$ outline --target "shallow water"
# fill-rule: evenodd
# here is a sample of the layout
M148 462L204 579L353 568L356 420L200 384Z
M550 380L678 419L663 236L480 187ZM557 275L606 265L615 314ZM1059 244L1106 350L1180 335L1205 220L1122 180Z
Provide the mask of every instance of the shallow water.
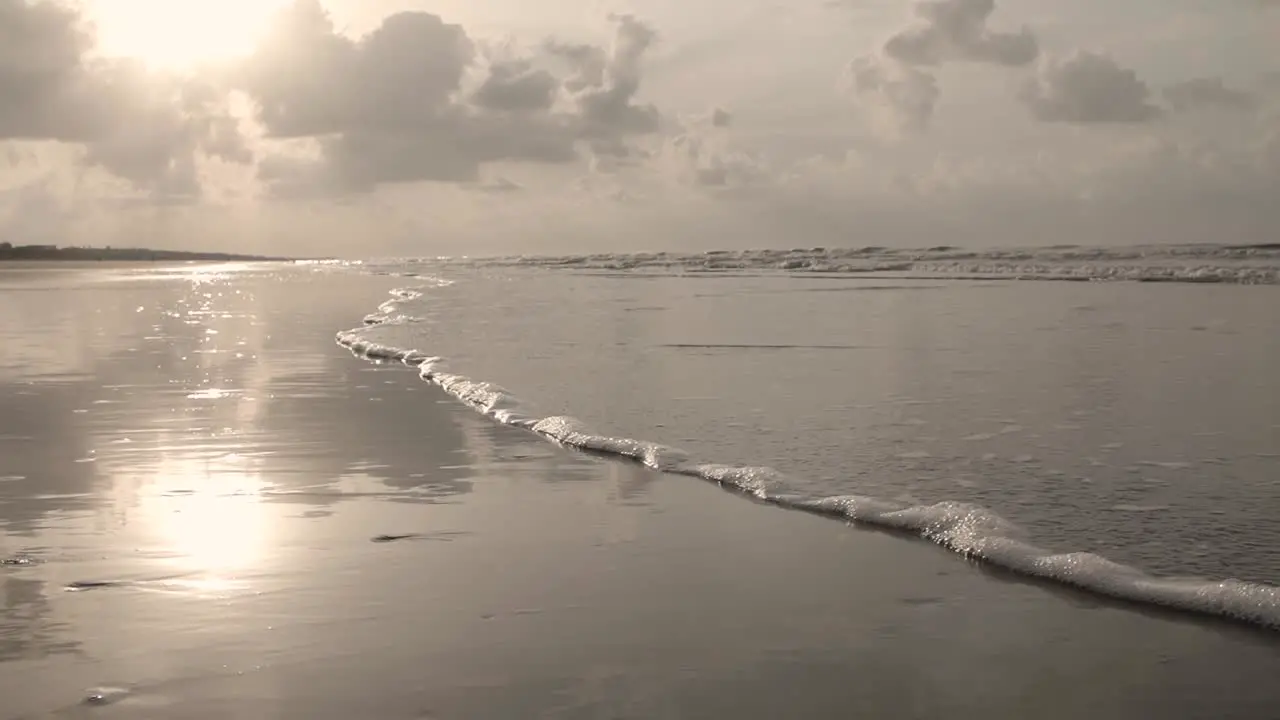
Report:
M1274 635L1149 612L985 571L931 545L742 501L711 485L565 451L527 432L488 421L396 364L370 364L333 345L333 330L358 321L404 281L327 267L225 266L101 273L37 274L0 280L0 555L0 717L763 717L1080 717L1270 717L1280 656ZM532 316L537 334L498 343L504 329L526 327L497 312L485 330L511 370L538 366L531 345L565 330L547 299ZM672 398L650 362L629 366L650 385L601 384L610 424L641 418L622 401ZM580 302L582 328L602 367L615 346L600 340L613 324ZM564 375L517 388L555 401ZM728 423L708 423L709 448L728 449ZM714 398L716 373L704 370L703 398ZM496 287L523 284L504 273Z

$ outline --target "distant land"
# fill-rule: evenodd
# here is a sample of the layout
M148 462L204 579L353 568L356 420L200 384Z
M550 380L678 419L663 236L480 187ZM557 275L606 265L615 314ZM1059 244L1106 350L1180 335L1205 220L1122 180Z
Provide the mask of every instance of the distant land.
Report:
M16 260L29 261L212 261L287 261L291 258L208 252L191 252L137 248L60 247L53 245L14 245L8 242L0 242L0 261Z

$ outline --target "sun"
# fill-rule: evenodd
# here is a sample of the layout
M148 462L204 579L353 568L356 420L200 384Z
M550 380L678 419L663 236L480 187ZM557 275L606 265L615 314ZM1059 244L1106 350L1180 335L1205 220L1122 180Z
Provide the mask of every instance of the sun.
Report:
M97 29L99 48L104 55L133 58L159 69L180 70L206 63L224 61L249 54L268 21L289 0L88 0L86 8Z

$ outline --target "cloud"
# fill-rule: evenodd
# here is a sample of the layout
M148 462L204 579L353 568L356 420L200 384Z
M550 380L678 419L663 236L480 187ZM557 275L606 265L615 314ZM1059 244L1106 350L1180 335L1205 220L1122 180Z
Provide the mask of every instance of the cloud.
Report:
M389 16L368 35L357 39L339 35L324 8L314 0L300 0L279 13L259 48L243 66L239 83L258 107L257 117L272 140L315 139L320 152L309 164L291 160L268 164L260 177L278 194L347 193L367 191L385 184L424 182L476 182L484 165L505 162L564 164L578 160L584 151L619 155L628 138L658 131L661 116L654 106L637 104L643 58L656 37L652 29L631 16L611 16L615 33L610 47L548 43L526 57L486 59L464 29L427 12L404 12ZM467 87L468 76L479 74L475 88Z
M561 83L546 69L535 68L529 60L521 59L492 64L488 76L471 97L478 107L488 110L511 112L540 112L549 110L555 101Z
M948 62L969 62L1014 67L1025 66L1035 61L1039 54L1038 42L1026 26L1014 33L993 31L986 26L995 9L995 0L928 0L912 6L918 21L912 26L900 31L889 39L883 47L884 55L906 65L919 66L936 66Z
M24 0L0 0L0 98L0 140L57 141L84 146L83 164L101 168L160 198L198 197L198 155L206 155L243 163L251 158L239 134L237 121L230 116L223 94L205 92L197 82L158 75L133 60L95 57L93 40L81 16L71 8L52 2L29 3Z
M582 132L589 137L610 137L619 133L649 133L657 130L660 116L656 108L651 105L635 105L633 101L641 82L641 60L657 36L653 29L630 15L611 15L609 19L617 25L612 47L602 67L598 60L579 69L579 75L574 79L575 99L578 104L583 122ZM595 82L584 82L584 78L591 78Z
M72 210L46 177L16 187L0 189L0 237L17 243L50 244L58 243L72 221Z
M347 133L404 132L436 121L451 102L466 67L473 61L474 49L461 27L444 23L428 13L402 13L386 18L380 26L359 41L338 34L326 10L315 0L299 0L277 14L255 53L245 63L237 82L258 105L258 118L270 138L293 138Z
M609 16L615 32L608 46L547 44L521 57L493 60L462 28L428 12L401 12L388 17L362 38L341 35L319 0L295 0L275 15L252 55L226 68L201 68L186 77L164 74L128 59L102 57L82 14L57 2L0 1L0 141L56 141L83 147L82 166L100 168L161 200L200 198L207 160L251 164L262 154L257 177L270 193L287 196L340 195L367 191L385 184L425 182L476 183L483 165L507 162L567 164L593 154L623 155L630 139L658 132L663 118L655 106L638 102L644 58L657 37L653 29L630 15ZM262 137L248 137L244 115L233 113L230 98L239 92Z
M1092 124L1127 124L1148 122L1159 116L1162 111L1149 101L1150 89L1133 71L1122 67L1110 56L1092 51L1077 51L1067 57L1050 59L1042 63L1036 76L1025 83L1018 96L1036 120L1049 123Z
M881 133L890 137L919 134L928 129L940 92L935 76L931 73L875 56L865 56L852 62L849 69L854 91L873 109L873 122Z
M230 162L245 163L253 159L240 133L237 120L230 115L225 96L209 95L193 81L183 81L160 76L135 63L117 60L103 62L94 67L93 85L79 110L92 120L78 139L86 148L85 162L102 168L159 198L197 198L201 195L198 167L199 156L214 157Z
M1202 232L1212 221L1274 225L1274 210L1262 196L1280 177L1280 133L1266 116L1275 95L1259 81L1268 48L1222 24L1262 20L1251 0L1192 40L1138 32L1147 10L1101 16L1081 8L1029 29L1000 13L1033 8L990 0L931 0L887 6L855 2L860 27L832 28L829 14L789 7L726 35L714 12L672 14L657 30L632 16L614 16L591 35L485 38L437 13L409 12L384 17L364 3L293 1L265 29L256 52L218 68L200 67L182 78L102 53L89 26L63 1L0 0L0 192L48 177L59 203L42 207L24 195L2 201L5 211L71 243L139 236L172 246L219 243L239 248L354 253L394 246L407 254L428 247L424 230L451 250L545 249L569 236L581 247L648 241L663 226L668 247L716 241L771 244L781 237L816 236L815 243L909 244L965 224L971 237L1021 243L1045 230L1068 236L1086 214L1097 231L1120 227ZM565 13L512 19L479 7L456 16L548 31ZM846 66L853 109L827 93L827 71L860 54ZM1043 56L1050 44L1070 50L1073 31L1117 52ZM759 61L759 50L783 21L793 24L773 62ZM1130 124L1124 132L1064 132L1057 124ZM955 123L925 141L896 144L880 140L914 136L945 119ZM1123 151L1116 146L1149 137L1166 142ZM346 16L361 24L360 35L340 31ZM1213 53L1214 43L1237 43L1239 53ZM368 242L356 248L347 238L367 228ZM325 202L266 203L263 196ZM1267 135L1270 144L1239 145ZM1172 217L1157 222L1162 203Z
M733 127L735 120L733 112L721 107L712 107L706 111L687 115L679 118L669 125L682 129L682 132L686 132L691 128L698 128L706 130L723 130Z
M874 109L873 124L883 134L892 138L922 133L929 128L941 91L932 69L950 63L968 63L1013 68L1029 65L1039 57L1039 43L1028 27L1014 33L991 30L987 24L995 10L995 0L924 0L913 4L914 22L891 36L876 53L854 59L847 68L855 93Z
M703 135L691 130L670 139L662 149L660 160L666 163L666 169L677 183L705 188L728 188L749 186L772 178L762 158L731 146L721 137L714 135Z
M92 46L92 38L73 10L51 3L30 4L23 0L0 0L0 94L5 100L0 106L0 139L78 139L86 134L84 115L68 115L61 111L75 107L81 100L87 78L82 58Z
M518 192L524 189L521 185L505 177L497 177L490 181L477 185L476 189L482 192L496 194Z
M1251 111L1259 106L1258 98L1249 92L1228 87L1221 78L1195 78L1168 86L1163 91L1163 97L1173 110L1181 112L1193 111L1201 109L1218 109L1236 111Z
M957 245L1018 246L1057 244L1120 245L1136 243L1263 242L1273 235L1277 218L1273 192L1280 180L1280 134L1261 117L1249 117L1239 134L1205 135L1192 123L1154 123L1134 133L1054 133L1054 140L1024 152L970 153L959 147L921 153L912 161L899 149L873 145L842 158L812 161L789 176L788 182L742 198L738 211L755 214L751 238L768 238L770 230L819 245L881 245L905 247L944 243Z

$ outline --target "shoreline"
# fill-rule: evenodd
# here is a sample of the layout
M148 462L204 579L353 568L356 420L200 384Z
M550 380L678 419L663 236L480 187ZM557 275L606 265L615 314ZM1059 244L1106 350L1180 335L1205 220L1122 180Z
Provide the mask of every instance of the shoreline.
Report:
M463 406L500 425L513 427L552 444L674 476L689 477L710 483L727 492L764 505L930 543L969 561L1043 585L1069 589L1129 607L1147 607L1173 614L1244 626L1266 633L1280 634L1280 587L1230 578L1212 580L1151 574L1140 568L1123 565L1095 553L1053 551L1012 536L971 528L975 511L1004 521L983 508L946 502L930 506L906 506L861 496L799 497L786 488L784 476L773 468L729 465L689 457L682 450L645 440L600 435L558 417L540 418L523 414L519 400L502 391L491 391L486 381L442 370L445 360L417 350L381 346L361 338L360 332L379 326L366 320L366 326L337 333L336 343L361 360L401 364Z
M398 279L280 267L270 272L221 273L195 286L188 278L80 284L78 293L49 293L27 311L0 318L0 339L33 338L0 367L0 395L0 558L30 558L28 563L0 566L0 718L75 716L87 710L113 717L646 717L978 717L1002 719L1268 717L1279 700L1280 648L1272 635L1194 618L1158 617L1016 578L1000 578L935 546L755 503L731 502L713 485L567 449L481 416L398 364L361 361L334 344L332 332L385 298Z
M85 247L62 247L51 245L16 245L6 242L0 244L0 263L15 262L182 262L291 262L296 259L286 257L204 251L186 251L139 248Z

